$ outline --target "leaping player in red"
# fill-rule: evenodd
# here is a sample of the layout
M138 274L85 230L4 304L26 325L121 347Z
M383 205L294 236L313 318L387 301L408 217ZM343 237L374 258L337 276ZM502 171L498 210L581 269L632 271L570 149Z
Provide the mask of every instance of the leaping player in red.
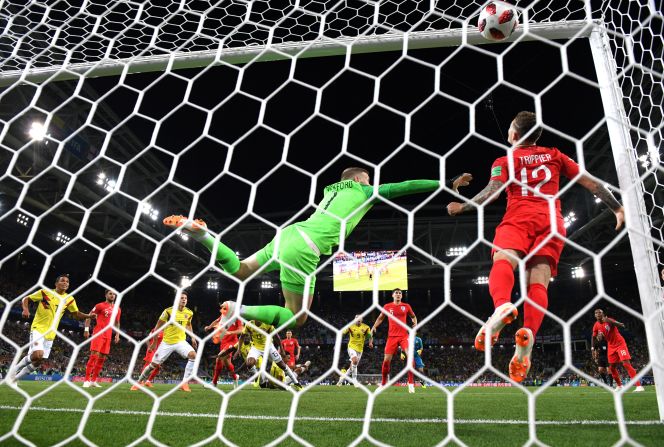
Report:
M113 329L111 328L114 326L116 330L114 342L119 344L120 336L119 335L121 310L118 306L113 325L111 321L117 295L112 289L105 292L105 301L97 304L93 308L90 313L97 314L96 324L92 334L95 338L91 341L90 348L91 353L87 363L86 368L85 380L83 384L83 388L96 387L101 387L97 382L98 376L105 362L110 350ZM84 338L90 338L90 319L86 319L84 325Z
M408 316L411 318L413 327L417 326L417 319L410 305L401 301L403 294L401 289L397 288L392 291L393 302L384 305L383 310L374 323L370 333L374 334L383 321L386 313L390 313L388 336L384 352L384 358L382 366L382 386L386 385L390 371L391 363L393 356L397 351L399 345L404 352L408 352L408 330L403 326L397 323L398 321L406 325ZM414 384L412 371L408 371L408 387L409 393L414 393Z
M593 359L596 361L600 351L595 349L595 344L600 342L603 337L608 342L608 359L610 372L616 384L616 389L622 389L622 382L617 367L621 362L629 376L632 380L637 374L630 361L631 359L627 345L623 337L619 332L618 327L625 328L624 324L606 316L602 309L596 309L594 313L596 321L593 327L591 343ZM634 392L643 392L645 389L638 380Z
M216 329L213 339L213 343L220 345L220 354L225 351L228 353L218 356L215 362L212 384L215 386L217 385L219 376L224 367L229 371L237 388L238 384L239 376L235 373L235 369L231 359L233 352L238 348L238 336L243 332L243 325L241 320L237 319L226 328L220 322L226 309L220 303L220 309L221 315L209 325L204 328L206 332L213 329Z
M149 341L144 359L144 364L141 370L141 372L151 364L154 356L157 350L163 339L164 332L160 330L156 337L150 336ZM143 385L150 388L154 387L153 386L153 382L157 374L159 373L161 365L156 365ZM140 388L135 385L130 390L137 390ZM154 334L154 327L150 332L150 334Z
M564 244L566 232L559 199L555 198L559 191L560 174L574 180L596 196L614 212L617 220L616 230L620 229L624 221L624 209L605 185L584 174L579 176L579 165L557 149L536 145L542 130L538 125L535 113L523 111L518 113L511 123L508 133L508 142L513 146L508 155L499 158L492 164L490 180L487 186L469 202L463 203L451 202L447 207L448 213L453 216L472 210L478 205L491 202L497 198L503 186L507 184L507 209L502 221L496 229L492 252L493 265L489 277L489 291L494 303L495 312L480 329L475 340L475 349L484 351L486 337L494 345L503 327L515 320L519 312L510 300L514 283L514 270L518 265L518 260L528 255L529 259L526 264L527 300L524 305L524 326L516 332L516 350L509 366L510 379L520 383L526 378L531 366L531 355L536 335L541 325L548 302L547 289L552 276L556 276L558 263ZM555 216L551 216L549 204L551 199L555 209Z
M282 340L282 343L281 343L283 351L289 355L286 364L292 369L294 369L296 364L300 357L301 352L301 348L299 344L298 340L292 337L292 331L288 330L286 333L286 339ZM294 352L297 347L297 354Z

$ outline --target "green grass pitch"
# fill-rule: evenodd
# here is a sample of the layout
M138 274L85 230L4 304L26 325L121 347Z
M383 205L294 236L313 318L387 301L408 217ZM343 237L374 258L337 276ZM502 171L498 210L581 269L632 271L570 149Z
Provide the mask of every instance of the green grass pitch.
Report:
M150 396L141 392L130 392L128 384L121 384L95 401L82 433L99 446L120 446L134 442L146 433L151 409L157 409L152 432L154 439L171 446L185 446L209 438L218 428L223 399L221 395L200 385L192 385L192 393L177 391L168 396L157 406ZM554 446L601 446L615 444L620 438L613 395L601 388L549 388L536 400L537 436L542 443ZM518 446L528 442L527 397L521 390L508 388L465 388L454 399L455 436L469 446ZM423 446L438 443L448 435L446 394L432 387L408 395L406 387L392 387L375 398L368 433L377 440L394 446ZM293 432L315 446L345 446L361 435L368 399L366 392L352 387L315 386L300 396ZM262 446L286 432L293 395L287 391L245 388L229 397L221 431L228 440L240 446ZM38 446L54 445L74 434L81 423L88 398L61 382L46 394L34 400L18 430L19 434ZM656 397L653 387L647 387L647 391L639 394L625 393L623 402L628 435L640 444L651 446L662 445L664 426L658 420ZM7 386L0 386L0 434L11 432L25 398ZM32 396L53 384L22 382L20 387ZM155 385L154 392L161 396L173 389L172 385ZM10 437L0 443L0 447L21 445L17 439ZM279 445L301 445L290 437ZM91 389L90 395L97 396L108 388ZM72 441L67 446L85 445L80 441ZM205 445L223 445L221 441L215 440ZM137 445L155 445L146 440ZM220 387L226 393L231 387ZM365 441L359 445L372 445Z
M388 264L388 272L380 275L378 283L378 290L391 290L398 288L404 290L408 290L407 271L407 261L405 257L393 261ZM346 273L335 275L333 279L334 283L334 291L373 291L373 279L370 279L366 270L363 270L359 279L355 276L350 276Z

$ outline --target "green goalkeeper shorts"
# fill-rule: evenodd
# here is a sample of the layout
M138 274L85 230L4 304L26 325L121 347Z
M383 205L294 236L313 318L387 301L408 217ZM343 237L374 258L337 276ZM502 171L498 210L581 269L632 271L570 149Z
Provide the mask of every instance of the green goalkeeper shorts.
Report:
M320 256L317 249L310 240L306 242L305 237L295 225L291 225L284 228L279 235L258 252L257 261L262 266L269 262L273 256L277 260L272 261L265 271L280 270L280 281L283 289L304 295L305 282L306 276L310 277L309 290L312 296L315 285L315 277L314 273L320 261ZM278 252L275 252L279 236Z

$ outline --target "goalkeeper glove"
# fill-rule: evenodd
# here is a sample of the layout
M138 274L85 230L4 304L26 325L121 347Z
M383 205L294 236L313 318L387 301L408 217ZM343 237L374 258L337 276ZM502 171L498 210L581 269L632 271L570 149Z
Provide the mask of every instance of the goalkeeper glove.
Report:
M400 355L401 360L405 360L406 358L405 352L404 354L403 351Z

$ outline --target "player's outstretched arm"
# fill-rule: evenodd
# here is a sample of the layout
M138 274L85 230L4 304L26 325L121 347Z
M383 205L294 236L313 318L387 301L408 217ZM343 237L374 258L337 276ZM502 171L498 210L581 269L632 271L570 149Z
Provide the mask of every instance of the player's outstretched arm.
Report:
M607 321L612 325L617 326L623 328L627 327L626 326L625 324L616 320L611 318L607 318Z
M221 318L222 317L219 317L216 319L208 325L204 327L204 331L207 332L216 327L216 326Z
M72 316L76 319L79 320L83 320L96 319L96 314L92 313L83 313L79 311L74 311L76 312L72 312Z
M578 182L578 183L589 191L602 201L606 206L614 212L617 222L615 229L619 230L624 223L625 218L623 206L618 201L610 190L606 186L590 177L586 175L582 175Z
M489 203L496 199L499 196L495 193L499 191L503 184L503 182L496 180L491 180L483 190L471 199L472 204L468 202L462 203L452 202L447 205L448 215L455 216L472 210L476 207L473 205L481 205L485 203Z
M430 192L435 191L441 186L439 180L409 180L404 182L380 184L378 190L378 195L390 199L408 195ZM458 192L458 188L462 186L467 186L472 180L472 175L468 173L464 173L446 181L446 185ZM372 191L371 187L367 185L368 191Z

